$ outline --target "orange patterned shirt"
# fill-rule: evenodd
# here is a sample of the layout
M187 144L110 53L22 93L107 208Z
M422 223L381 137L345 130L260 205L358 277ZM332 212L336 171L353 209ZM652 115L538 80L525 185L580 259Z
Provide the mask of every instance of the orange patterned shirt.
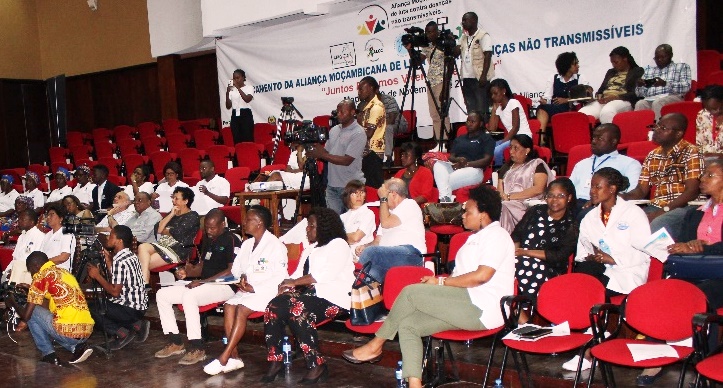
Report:
M667 155L663 152L662 147L658 147L649 153L642 166L639 182L648 182L650 187L656 190L651 204L663 208L685 191L685 180L699 179L705 167L703 155L698 147L682 139L672 149Z

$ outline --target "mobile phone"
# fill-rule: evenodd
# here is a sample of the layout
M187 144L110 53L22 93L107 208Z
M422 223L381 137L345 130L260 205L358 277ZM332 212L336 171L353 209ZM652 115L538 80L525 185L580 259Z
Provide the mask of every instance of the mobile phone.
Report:
M228 82L228 86L232 86L233 84L233 80L229 80Z
M520 334L520 337L523 337L529 339L534 339L538 338L552 334L552 329L546 328L538 328L538 329L528 332L524 334Z

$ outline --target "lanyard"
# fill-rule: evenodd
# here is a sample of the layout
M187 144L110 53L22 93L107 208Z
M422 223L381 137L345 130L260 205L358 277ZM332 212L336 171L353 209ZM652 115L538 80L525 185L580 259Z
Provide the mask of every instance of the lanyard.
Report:
M597 159L597 156L595 156L593 160L591 171L591 175L595 173L596 168L595 163ZM601 161L597 166L597 168L598 168L612 156L609 155Z

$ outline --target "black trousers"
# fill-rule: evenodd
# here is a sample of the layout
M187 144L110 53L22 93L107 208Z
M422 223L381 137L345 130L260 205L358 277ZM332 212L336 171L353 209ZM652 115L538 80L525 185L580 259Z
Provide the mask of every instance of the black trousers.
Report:
M129 332L133 330L133 324L143 318L146 312L145 310L137 310L130 307L107 301L106 305L107 309L105 316L101 315L98 301L94 301L89 304L91 315L94 320L96 325L106 331L109 335L114 336L118 335L121 329L127 329Z
M232 115L230 124L235 145L241 142L254 142L254 123L253 114L249 108L240 109L232 111Z
M379 155L372 151L362 158L362 171L365 177L365 185L377 189L384 183L383 173L383 160Z

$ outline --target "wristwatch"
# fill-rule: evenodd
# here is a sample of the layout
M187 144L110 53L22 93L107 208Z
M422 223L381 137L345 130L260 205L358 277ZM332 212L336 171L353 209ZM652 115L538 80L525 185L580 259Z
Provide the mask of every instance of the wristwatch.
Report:
M388 198L387 197L383 197L379 199L380 203L386 203L388 202Z
M669 206L665 206L662 208L664 212L669 212L671 210Z

